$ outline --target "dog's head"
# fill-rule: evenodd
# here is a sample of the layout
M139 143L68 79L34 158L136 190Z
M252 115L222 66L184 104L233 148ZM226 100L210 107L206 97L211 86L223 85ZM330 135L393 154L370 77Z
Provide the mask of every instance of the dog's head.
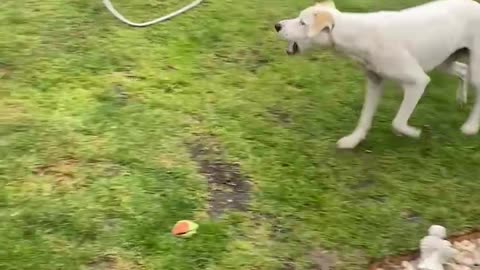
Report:
M337 11L333 2L334 1L328 1L319 3L302 11L297 18L293 18L280 21L275 24L275 29L280 37L288 42L287 54L292 55L305 51L313 45L324 47L332 45L332 42L330 32L334 25L334 15Z

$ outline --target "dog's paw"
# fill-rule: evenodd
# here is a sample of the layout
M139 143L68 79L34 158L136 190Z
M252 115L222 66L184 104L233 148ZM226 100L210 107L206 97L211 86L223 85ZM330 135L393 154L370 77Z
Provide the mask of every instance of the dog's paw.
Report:
M394 125L393 128L395 133L399 135L402 135L407 136L413 138L420 138L422 130L420 129L406 125L404 126L398 126Z
M461 130L463 134L468 136L472 136L477 134L479 130L479 124L471 123L466 122L461 128Z
M352 149L356 147L362 140L362 138L358 136L354 135L349 135L340 139L337 143L337 148L340 149Z

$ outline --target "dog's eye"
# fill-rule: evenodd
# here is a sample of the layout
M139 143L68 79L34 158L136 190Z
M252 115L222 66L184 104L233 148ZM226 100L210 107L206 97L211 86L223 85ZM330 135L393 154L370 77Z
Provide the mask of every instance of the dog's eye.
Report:
M300 20L300 25L304 26L307 24L302 20Z

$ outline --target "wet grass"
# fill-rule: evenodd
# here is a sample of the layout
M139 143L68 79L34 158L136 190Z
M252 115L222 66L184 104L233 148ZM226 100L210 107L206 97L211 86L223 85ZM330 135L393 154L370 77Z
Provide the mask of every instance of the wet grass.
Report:
M383 99L370 136L356 151L336 152L334 143L354 127L362 104L364 83L362 75L353 63L324 51L291 58L284 55L285 44L277 40L271 28L276 20L294 15L311 1L208 1L195 10L166 24L143 29L130 28L113 19L99 1L6 1L0 2L0 122L0 268L5 270L82 269L203 269L216 270L239 269L318 269L325 252L334 257L340 269L365 269L368 259L416 248L417 242L431 223L440 223L454 232L478 225L479 209L480 139L463 137L458 129L469 113L455 106L456 80L436 74L412 119L414 126L431 125L431 134L418 141L394 136L390 124L400 101L400 94L391 86ZM209 212L214 195L203 165L220 165L223 176L232 168L234 174L249 183L248 207L225 208L220 219L210 219ZM173 1L116 0L115 5L134 21L149 19L177 6ZM336 2L340 10L359 11L402 8L420 1L361 1L346 0ZM199 233L190 240L173 239L169 234L171 227L179 219L195 219L200 225ZM202 139L206 134L221 151L201 161L192 158L191 143Z

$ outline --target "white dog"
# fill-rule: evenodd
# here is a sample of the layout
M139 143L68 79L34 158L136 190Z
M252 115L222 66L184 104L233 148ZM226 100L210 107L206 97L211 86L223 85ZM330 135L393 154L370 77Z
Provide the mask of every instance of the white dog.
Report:
M365 101L357 127L351 134L339 140L337 144L339 148L350 149L356 147L366 137L382 93L384 80L389 79L400 84L405 95L398 112L393 121L394 132L418 139L421 133L420 129L410 126L408 121L430 80L426 73L434 69L438 69L457 76L462 80L457 95L457 100L462 103L467 103L467 87L470 82L476 90L476 101L470 116L461 129L465 135L474 135L478 133L480 125L480 5L472 0L439 0L399 11L385 11L369 13L348 13L337 10L333 2L319 3L302 11L298 17L281 21L275 24L275 29L282 38L288 41L287 54L294 54L302 52L313 46L320 47L332 47L359 62L365 70L367 81ZM468 57L468 65L457 61L462 56Z

